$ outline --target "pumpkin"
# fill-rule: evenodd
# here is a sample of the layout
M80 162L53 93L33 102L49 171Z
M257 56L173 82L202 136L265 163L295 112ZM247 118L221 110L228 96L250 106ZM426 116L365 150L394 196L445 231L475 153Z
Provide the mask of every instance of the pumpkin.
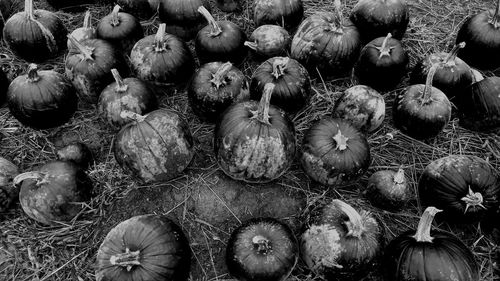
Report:
M465 223L479 221L490 212L496 209L499 205L500 180L494 169L485 161L475 156L457 155L451 155L431 162L425 169L419 181L418 188L419 196L422 206L434 206L443 210L442 215L444 219L456 222Z
M71 32L70 36L74 37L77 41L82 41L88 39L93 39L97 38L96 30L92 27L91 17L91 13L88 9L85 14L84 19L83 26L78 28L77 28ZM68 39L67 42L68 49L72 48L73 46L70 39Z
M485 70L493 70L500 67L500 60L498 53L500 50L500 0L497 0L496 9L488 10L467 18L460 28L457 34L456 41L457 44L462 42L466 43L465 47L459 51L458 56L468 64L474 67Z
M153 17L158 11L159 5L160 0L119 0L115 2L122 7L124 12L129 13L140 19L149 19Z
M184 83L188 81L194 72L195 66L194 59L186 43L177 37L173 35L165 33L166 24L160 24L156 35L149 35L137 42L131 52L130 59L134 71L139 79L160 83Z
M19 191L13 187L13 178L19 174L19 170L17 166L8 160L0 156L0 213L5 212L10 206L17 196Z
M10 112L16 119L24 125L37 129L46 129L59 126L67 122L73 115L77 108L77 103L78 99L74 88L69 80L61 74L54 71L39 71L37 65L31 63L27 74L19 76L13 80L9 87L7 95L7 100Z
M452 281L479 281L479 268L472 252L458 237L451 233L438 230L431 230L433 218L440 211L434 207L428 207L421 217L416 231L412 230L405 232L401 234L389 243L385 250L385 254L383 258L383 271L385 275L385 280L392 281L424 281L429 280Z
M77 91L80 99L89 103L96 103L99 95L105 86L112 82L113 78L111 74L111 69L116 68L122 73L128 73L128 68L124 58L115 47L105 40L99 39L89 39L79 42L73 37L68 36L75 48L70 49L65 60L65 72L67 77L69 77Z
M409 58L406 52L403 48L400 41L391 37L393 36L389 33L386 37L379 37L369 42L362 50L354 69L354 74L360 84L369 86L377 90L390 90L394 88L400 83L401 79L405 76L407 67L409 62Z
M2 32L5 23L9 18L12 15L17 12L21 10L24 2L23 0L2 0L4 1L0 1L0 40L2 37Z
M194 75L188 87L188 94L189 102L195 114L204 120L212 122L216 121L223 112L232 104L249 99L249 87L245 75L237 68L229 62L224 63L218 62L212 62L201 66Z
M377 130L382 124L385 118L385 102L383 97L375 90L367 86L361 85L356 85L345 90L341 96L336 100L333 112L333 117L350 121L354 127L363 132L371 133Z
M266 58L270 58L275 56L279 56L286 55L291 42L291 38L288 32L283 28L277 25L261 25L254 30L249 39L251 39L243 44L248 47L252 50L257 54L261 56Z
M52 161L41 166L33 171L20 174L14 178L14 184L17 185L21 184L19 198L23 211L31 218L43 224L49 225L54 224L59 221L70 221L86 207L86 202L90 200L92 188L92 182L85 172L75 163L67 161Z
M270 83L266 85L260 102L252 101L247 101L235 104L229 107L221 116L215 127L214 149L217 161L224 173L233 179L256 183L262 183L271 181L281 176L292 164L296 151L296 143L294 126L290 119L278 108L270 105L271 96L274 90L275 85Z
M256 281L284 281L290 274L297 263L299 250L298 243L291 229L285 224L273 218L264 218L260 217L250 219L233 231L227 244L226 253L226 263L230 274L239 280Z
M291 46L291 57L297 60L307 68L310 74L319 75L326 78L336 75L346 75L352 68L359 55L361 48L360 36L357 29L349 19L343 19L339 10L337 13L325 12L319 12L310 16L303 21L298 28L296 33L293 38ZM340 5L339 0L335 1Z
M311 84L309 75L306 69L300 63L293 59L286 57L274 57L266 61L255 70L251 80L250 87L251 98L258 101L263 95L266 83L274 83L275 85L270 103L279 107L288 112L295 112L306 106L309 100L311 93Z
M242 5L241 0L217 0L216 3L217 6L221 11L226 12L241 12L242 8Z
M209 24L199 31L195 39L195 49L199 60L202 63L213 61L230 61L234 63L239 63L243 61L246 55L247 51L244 45L246 39L246 35L240 27L229 21L216 21L210 13L204 6L200 6L197 11L203 15Z
M2 69L0 67L0 106L4 103L7 97L7 93L10 83L6 75Z
M402 39L406 31L409 21L409 9L405 0L359 0L352 10L350 18L352 21L358 28L364 41L367 42L376 38L385 36L389 33L391 33L395 39L400 40Z
M159 0L160 4L159 9L159 17L162 23L166 23L166 32L177 36L186 41L192 39L197 35L198 31L206 25L203 16L198 11L198 9L201 5L210 10L210 6L207 0Z
M464 93L457 97L454 102L460 114L460 124L465 128L476 131L484 132L497 131L500 127L500 98L499 93L500 81L500 77L492 76L474 83L465 89Z
M120 114L122 118L129 118L133 121L121 129L118 133L114 141L114 157L123 169L131 171L133 175L145 182L154 182L167 181L180 175L189 164L194 156L194 151L192 135L187 123L178 114L173 111L165 109L159 109L142 116L129 111L124 111Z
M427 76L425 85L421 84L414 85L407 87L404 93L397 95L394 101L393 110L393 118L395 126L404 133L415 139L425 139L437 136L449 122L451 117L451 105L445 94L440 90L432 86L433 77L438 67L436 64L431 67Z
M131 121L127 118L123 118L119 115L124 111L130 111L142 115L150 112L158 108L158 101L151 87L143 81L137 78L130 78L122 79L117 69L112 69L111 71L116 81L109 85L104 89L99 97L98 106L98 110L101 116L112 126L120 128Z
M82 8L84 6L89 6L97 4L98 0L47 0L47 1L50 5L56 9L72 10L78 10Z
M189 275L191 253L188 239L180 227L170 219L164 216L151 214L135 216L119 223L119 224L109 231L99 248L97 254L96 281L119 281L128 280L161 281L167 280L180 281L187 280Z
M78 165L85 170L88 169L91 164L94 160L93 154L89 147L85 144L81 142L71 142L60 148L56 152L58 160L65 161L69 161L73 162Z
M3 31L3 36L5 41L14 54L25 60L32 62L41 62L56 56L64 50L66 46L66 39L67 31L64 24L54 13L44 10L34 10L33 5L33 0L25 0L25 8L24 12L19 12L11 16L5 24Z
M343 184L349 184L361 177L369 167L370 161L370 148L366 137L348 121L341 119L336 119L329 117L325 117L314 123L306 132L304 136L301 160L302 166L309 177L318 182L326 186L335 186Z
M465 42L462 42L454 46L450 53L442 52L430 54L416 64L410 76L410 83L415 84L424 83L427 75L432 65L437 64L438 68L433 79L433 86L444 92L450 100L462 92L466 88L474 82L473 73L469 65L456 56L459 50L465 47Z
M376 265L383 247L383 230L376 220L369 212L362 210L358 212L352 206L341 200L335 199L312 213L301 236L301 255L309 269L315 274L329 280L360 280L371 272Z
M254 0L253 7L254 13L252 17L257 27L266 24L273 24L282 26L288 30L291 30L298 26L302 20L304 13L304 8L301 0L290 0L286 1L280 0Z
M402 168L397 171L398 172L390 170L381 170L374 173L369 177L367 186L364 192L365 197L369 200L372 205L391 211L397 211L402 209L410 199L410 190Z

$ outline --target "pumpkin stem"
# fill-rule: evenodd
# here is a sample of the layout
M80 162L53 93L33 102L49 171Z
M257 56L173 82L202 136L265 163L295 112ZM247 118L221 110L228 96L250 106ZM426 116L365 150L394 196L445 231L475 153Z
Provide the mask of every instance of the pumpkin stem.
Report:
M287 57L279 57L275 59L273 63L273 70L272 75L276 78L274 79L278 79L286 73L284 72L288 64L289 60L289 58Z
M365 230L362 217L352 206L341 200L333 199L331 204L344 213L348 217L348 221L345 222L345 226L347 227L348 231L346 235L347 236L359 238L361 237Z
M433 238L430 234L432 223L434 218L436 214L443 211L431 206L426 208L419 222L416 233L413 237L417 242L432 242Z
M210 34L213 37L220 35L222 32L222 30L220 26L216 20L215 20L211 14L204 6L200 6L197 10L198 12L202 14L212 27L212 30Z
M346 150L348 146L347 145L349 138L348 138L344 136L339 128L336 134L333 138L336 143L336 145L335 149L341 151Z
M259 50L258 49L258 44L254 42L249 41L245 41L244 44L244 46L246 46L255 51Z
M342 5L340 0L335 0L334 3L334 7L336 14L335 20L338 29L342 29L342 20L343 16L342 13Z
M33 7L33 0L25 0L25 11L26 17L30 20L34 21L35 20L33 12L34 8Z
M496 29L500 28L500 0L498 0L496 4L495 13L492 18L493 19L490 19L489 23L493 25Z
M213 74L212 79L209 81L217 88L215 89L219 89L221 86L226 84L225 79L228 73L231 69L233 65L232 64L231 62L227 62L223 64L217 69L217 70L215 74Z
M460 49L464 48L466 44L465 42L461 42L461 43L455 45L446 58L444 62L447 65L453 65L455 64L455 60Z
M469 190L467 195L465 197L461 198L462 201L466 203L466 207L464 213L467 213L468 209L472 206L473 207L478 206L484 208L482 209L486 209L486 208L483 204L483 197L481 193L479 192L473 192L469 185Z
M383 42L381 46L382 47L375 47L379 50L380 54L379 55L379 59L383 58L382 57L386 56L390 57L390 53L393 48L394 50L394 47L391 47L387 46L389 41L392 37L392 33L388 33Z
M437 64L433 64L429 71L427 75L426 81L423 92L422 99L422 105L427 104L431 101L432 88L433 88L432 84L434 76L437 70L437 69L440 65L436 63Z
M121 112L120 113L120 117L124 119L129 119L139 123L139 122L143 122L145 120L146 116L143 116L134 112L126 110L125 110Z
M121 8L119 5L115 5L111 14L111 24L114 28L115 27L119 25L120 25L119 12Z
M87 10L85 14L83 24L83 28L90 29L92 28L91 19L91 14L90 10Z
M71 42L77 49L83 57L83 60L94 60L93 55L94 48L86 46L80 43L74 36L70 34L68 37Z
M131 250L127 247L124 253L117 254L110 257L110 264L118 266L124 267L129 271L131 270L133 266L137 265L141 265L140 260L140 252L139 250L135 251L129 251Z
M401 168L399 168L397 173L395 175L393 179L394 183L397 184L403 184L405 180L404 170Z
M272 249L270 241L266 238L260 235L257 235L252 238L252 242L255 248L259 254L263 255L267 255Z
M255 115L254 116L260 122L265 124L270 125L269 109L271 97L273 93L275 87L275 83L267 83L264 87L264 91L259 104L258 109Z
M125 84L117 69L113 68L111 71L117 85L115 88L115 91L121 93L126 92L128 89L128 85Z
M36 180L36 185L39 186L44 184L48 182L48 174L45 173L32 171L33 172L27 172L17 175L13 180L13 184L14 186L18 186L21 182L25 180L30 179Z
M166 44L164 41L166 31L166 25L167 24L163 23L161 24L160 24L156 34L155 37L155 51L158 52L162 52L166 51Z
M28 74L28 81L32 83L38 82L40 80L40 76L38 74L38 66L35 64L31 64L29 65Z

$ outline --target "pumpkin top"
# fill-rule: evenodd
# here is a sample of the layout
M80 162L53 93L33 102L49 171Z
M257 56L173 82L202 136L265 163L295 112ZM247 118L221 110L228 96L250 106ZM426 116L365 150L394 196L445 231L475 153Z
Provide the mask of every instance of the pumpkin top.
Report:
M496 4L495 12L493 16L490 18L489 22L495 29L499 29L500 27L500 0L498 0Z
M434 78L434 76L439 66L438 64L434 64L430 69L428 74L427 75L425 86L423 90L422 97L422 104L429 104L433 102L432 97L432 93L433 89L437 89L432 87L432 83Z
M33 13L33 0L25 0L25 9L24 11L27 18L28 19L32 21L36 21L36 20Z
M120 25L119 10L120 12L121 7L119 5L115 5L110 15L111 16L111 20L110 22L113 27Z
M218 36L223 32L220 26L216 20L215 20L211 14L204 6L200 6L197 10L200 14L202 14L212 27L212 32L211 30L210 36L214 37Z
M210 82L215 86L217 90L221 87L221 86L226 85L226 79L227 75L232 68L233 66L231 62L227 62L223 64L222 63L213 76L213 77Z
M273 62L273 70L272 75L276 78L274 79L278 79L281 77L285 74L285 70L288 65L289 61L289 58L287 57L277 57Z
M90 10L87 10L84 17L83 25L82 27L86 29L92 29L91 17L91 13Z
M156 34L155 37L155 45L156 45L154 49L155 52L162 52L166 51L167 48L165 39L166 31L166 25L167 24L163 23L161 24L160 24Z
M271 97L275 87L275 83L267 83L264 88L264 92L260 101L258 108L256 112L251 112L255 115L252 118L257 120L262 123L267 125L271 125L270 121L269 120L270 118L269 113L269 109Z
M35 83L39 81L41 79L39 75L38 74L38 66L35 64L30 64L28 70L28 77L27 81L28 81L31 83Z
M392 33L388 33L383 42L381 46L382 47L374 47L380 52L379 57L379 59L385 56L391 56L391 51L394 47L389 46L389 41L392 37Z
M433 238L430 233L432 225L433 220L436 214L443 211L431 206L426 208L419 222L416 233L413 237L417 242L432 242Z
M117 69L115 68L111 69L111 71L117 85L115 88L115 92L122 93L126 92L128 89L128 85L124 83L124 82Z
M76 49L80 54L82 58L82 62L84 60L94 60L93 54L94 50L92 47L84 45L79 41L72 35L70 35L72 34L68 35L68 38Z

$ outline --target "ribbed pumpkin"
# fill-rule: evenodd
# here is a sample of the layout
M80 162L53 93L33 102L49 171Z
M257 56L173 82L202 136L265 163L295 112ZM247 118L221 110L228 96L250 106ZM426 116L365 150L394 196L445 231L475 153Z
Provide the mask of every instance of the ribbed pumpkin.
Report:
M282 56L287 54L291 43L291 38L288 32L283 28L277 25L262 25L255 29L252 33L248 41L243 44L248 47L264 58L268 58L276 56Z
M288 30L292 30L301 22L303 17L304 11L302 0L256 0L253 4L253 8L254 12L253 17L256 26L260 26L266 24L274 24L282 26Z
M84 19L83 26L78 28L77 28L71 32L70 36L74 37L77 41L82 41L88 39L93 39L97 38L96 30L92 26L92 19L90 10L87 10L85 14ZM70 39L68 39L67 42L68 49L74 47L72 44Z
M194 38L197 34L199 30L203 28L206 24L205 20L198 10L199 6L203 6L210 11L210 6L207 0L159 0L160 4L159 9L159 17L162 23L166 23L166 32L177 36L187 41Z

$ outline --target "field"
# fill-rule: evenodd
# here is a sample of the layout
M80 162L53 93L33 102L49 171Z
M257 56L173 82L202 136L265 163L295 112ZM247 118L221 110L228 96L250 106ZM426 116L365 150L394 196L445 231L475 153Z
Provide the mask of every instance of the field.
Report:
M186 117L195 138L196 150L195 158L182 177L165 183L143 186L120 168L114 158L111 145L115 134L96 114L95 105L80 103L78 111L69 123L51 130L37 131L22 126L9 112L6 106L0 107L0 156L12 160L23 172L56 158L55 151L65 143L75 140L87 143L95 154L95 163L88 172L94 183L94 197L83 212L71 222L49 227L36 223L25 215L18 203L6 213L0 213L0 280L26 281L95 280L94 266L97 249L108 231L118 223L134 215L151 213L167 215L179 223L189 238L192 252L191 280L213 280L229 278L224 261L226 243L232 230L242 221L255 216L273 216L288 222L297 234L310 207L333 198L340 198L358 208L369 210L383 222L387 242L404 230L415 229L421 212L416 193L418 179L422 171L431 160L452 154L475 155L488 161L496 170L500 170L500 139L498 135L475 133L462 128L454 114L450 123L437 138L423 142L414 140L395 129L391 117L393 98L409 84L406 77L396 90L383 93L387 106L386 121L381 129L369 136L372 160L368 173L354 185L328 190L307 178L297 160L285 175L268 185L252 185L231 180L218 168L212 149L213 125L201 122L193 113L187 102L186 92L181 89L173 89L160 98L162 107L172 108ZM411 58L411 67L420 57L433 52L452 49L456 32L467 16L494 7L494 0L409 0L411 20L403 43ZM403 166L412 191L412 200L402 212L394 213L373 207L361 196L369 175L380 169L396 169ZM485 225L455 226L437 222L436 227L456 234L473 250L481 268L481 281L499 280L500 232ZM313 96L309 105L292 117L300 144L305 130L316 120L331 113L335 99L344 90L353 85L349 77L326 81L316 80L313 84ZM27 63L14 57L2 40L0 44L0 66L13 78L27 70ZM246 1L243 13L237 15L221 13L211 1L215 19L230 19L244 28L249 36L253 28L251 1ZM319 10L333 9L333 0L303 0L307 16ZM81 24L84 15L57 11L70 31ZM300 261L289 280L313 280L304 264ZM43 64L39 67L64 72L64 55ZM91 10L96 20L111 12L111 6L92 6ZM248 59L241 68L249 78L259 63ZM156 31L159 22L156 18L142 23L148 35ZM348 15L356 1L344 1L344 16ZM44 0L34 1L37 8L51 9ZM381 280L377 271L367 279ZM494 73L483 73L488 76Z

